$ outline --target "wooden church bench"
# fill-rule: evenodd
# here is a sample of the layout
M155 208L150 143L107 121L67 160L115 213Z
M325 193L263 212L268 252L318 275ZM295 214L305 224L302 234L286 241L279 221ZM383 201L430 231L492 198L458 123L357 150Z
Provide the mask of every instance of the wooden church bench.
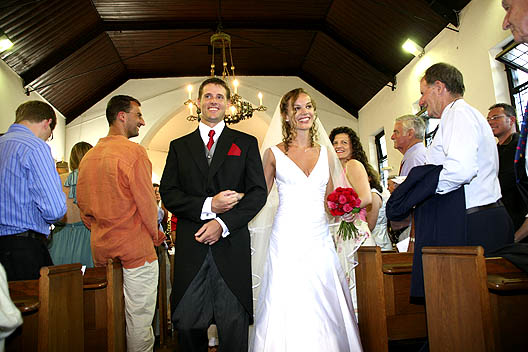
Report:
M24 323L6 340L6 351L71 351L82 352L84 339L83 328L83 301L81 264L76 264L41 267L39 280L13 281L8 282L11 298L23 313Z
M84 315L85 351L101 351L122 352L126 351L125 314L124 308L123 279L122 265L118 259L109 259L106 267L98 267L86 269L83 279L84 283Z
M410 288L413 253L381 252L380 248L366 246L360 248L358 252L358 260L359 264L355 269L357 293L358 321L363 348L367 351L388 351L388 341L423 338L427 336L424 306L410 303Z
M430 351L528 351L528 338L525 331L525 322L528 315L528 275L503 258L484 258L484 251L482 247L423 247L424 274Z

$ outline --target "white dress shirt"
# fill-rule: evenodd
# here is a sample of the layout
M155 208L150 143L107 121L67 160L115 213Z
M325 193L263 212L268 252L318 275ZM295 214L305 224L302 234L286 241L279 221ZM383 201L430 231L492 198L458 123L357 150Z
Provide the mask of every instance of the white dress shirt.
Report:
M222 237L225 237L229 235L229 230L225 224L211 209L212 205L212 197L207 197L203 205L200 219L203 220L216 219L221 226L223 230ZM209 133L211 129L215 131L213 138L213 145L217 143L218 139L222 132L225 126L225 122L221 121L216 125L212 128L208 126L201 122L199 124L199 129L200 135L204 143L204 148L209 141Z
M444 194L459 188L464 184L466 208L485 205L495 202L502 197L498 177L499 162L495 139L490 126L482 114L463 100L459 99L447 105L442 113L439 128L427 152L427 164L444 165L440 174L436 193Z

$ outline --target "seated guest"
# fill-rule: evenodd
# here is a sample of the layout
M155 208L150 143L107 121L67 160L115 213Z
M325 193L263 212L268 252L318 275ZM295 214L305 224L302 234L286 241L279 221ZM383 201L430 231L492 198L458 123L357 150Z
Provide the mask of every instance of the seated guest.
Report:
M514 164L516 149L519 138L519 134L517 131L516 114L515 110L511 105L500 103L491 106L488 113L487 120L491 127L494 135L498 140L497 147L499 159L499 172L498 176L502 195L502 200L507 211L512 219L516 233L516 240L520 239L519 230L525 221L528 228L528 220L525 219L528 212L528 208L524 202L516 183Z
M55 112L51 106L41 101L29 101L17 107L15 121L0 139L0 203L0 263L4 266L9 281L39 279L40 267L53 265L45 241L50 232L50 225L63 217L66 211L66 203L50 148L45 142L51 138L57 121Z
M79 165L84 155L92 148L91 144L84 142L79 142L73 146L70 155L70 165L72 172L68 174L61 174L61 181L63 185L63 191L67 198L67 213L56 226L53 233L49 248L50 254L55 265L76 263L80 263L89 267L94 267L93 263L90 244L90 231L85 226L80 217L80 211L77 205L76 191Z

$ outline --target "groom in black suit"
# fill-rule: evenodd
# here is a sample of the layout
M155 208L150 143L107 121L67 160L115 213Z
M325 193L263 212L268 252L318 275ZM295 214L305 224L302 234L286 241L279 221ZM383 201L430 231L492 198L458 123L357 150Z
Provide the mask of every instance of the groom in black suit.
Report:
M199 90L198 105L201 111L201 120L198 128L192 133L172 141L161 181L160 190L163 203L178 219L176 230L174 280L172 295L173 321L178 332L181 351L207 351L207 328L214 322L217 326L221 351L248 351L248 326L253 320L251 272L250 238L247 224L266 203L267 190L256 138L225 127L224 116L230 100L230 90L224 81L218 78L210 78L202 83Z

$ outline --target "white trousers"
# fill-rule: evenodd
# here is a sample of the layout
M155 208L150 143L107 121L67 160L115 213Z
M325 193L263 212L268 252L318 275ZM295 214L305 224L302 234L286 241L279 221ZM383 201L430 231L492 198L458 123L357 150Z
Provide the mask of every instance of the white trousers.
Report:
M151 263L146 262L143 266L131 269L123 269L124 293L125 303L126 325L127 352L149 352L153 351L154 341L154 336L152 328L152 323L156 305L157 288L159 271L157 259Z

